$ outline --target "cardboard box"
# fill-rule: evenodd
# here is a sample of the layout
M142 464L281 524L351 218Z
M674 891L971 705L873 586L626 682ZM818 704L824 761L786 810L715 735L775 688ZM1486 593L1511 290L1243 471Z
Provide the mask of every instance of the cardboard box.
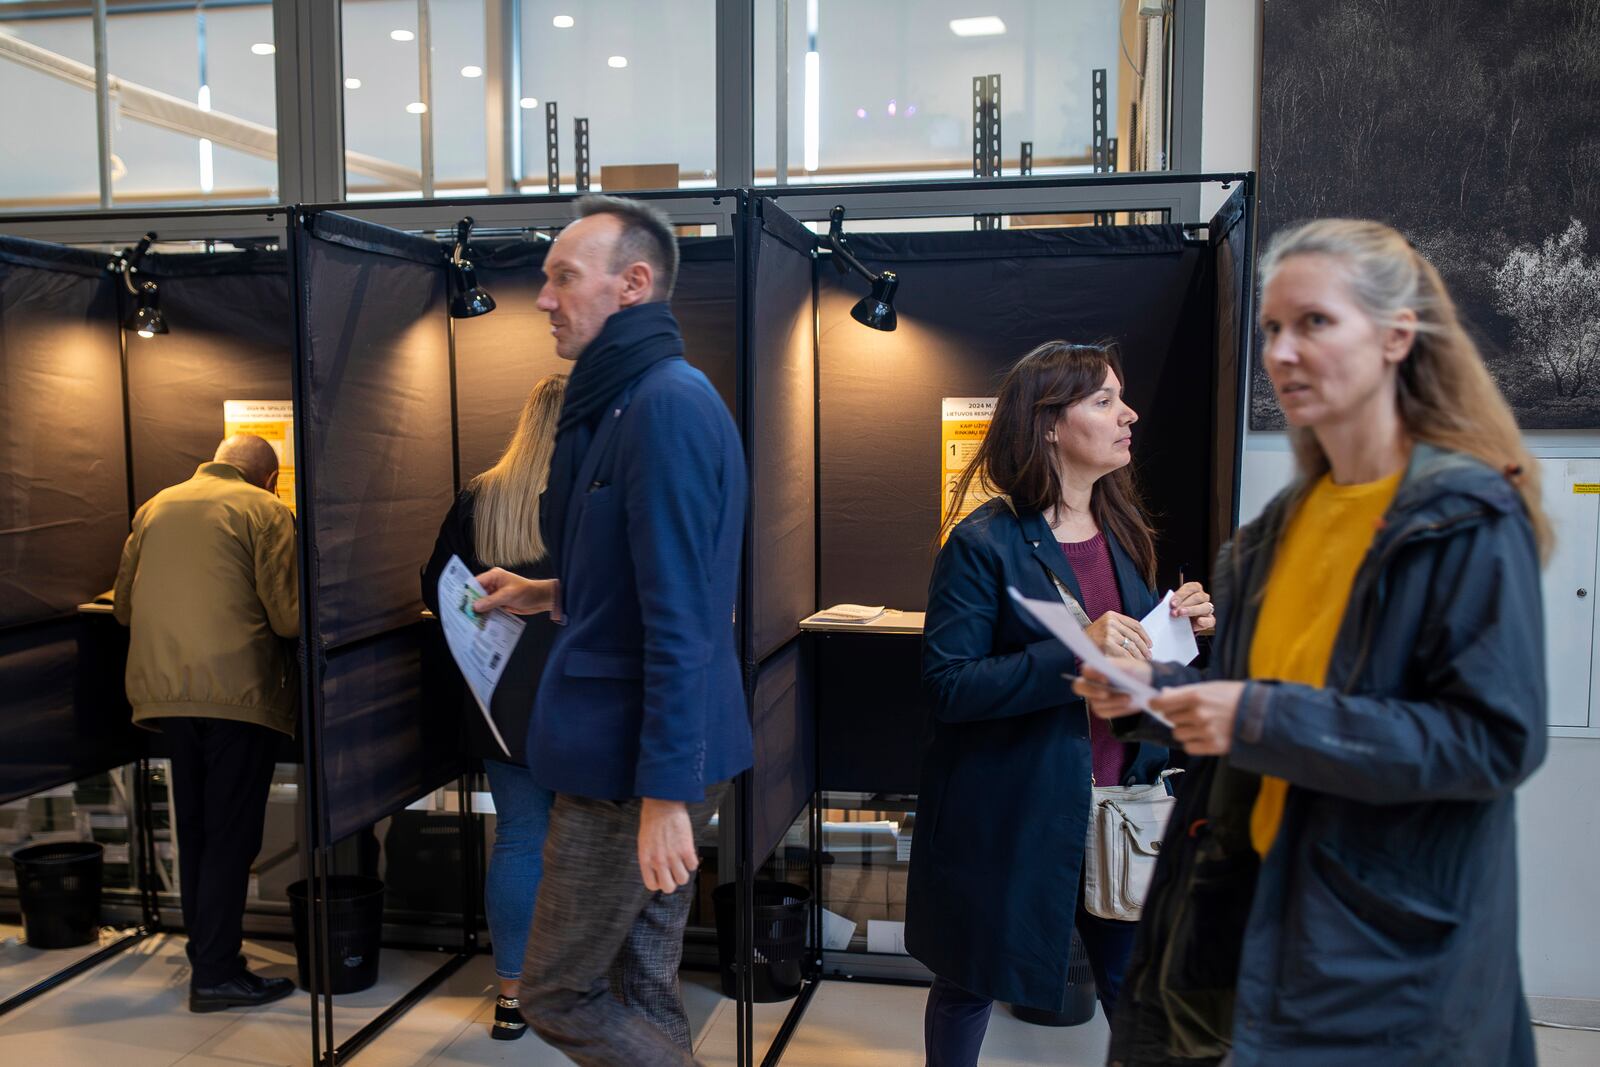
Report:
M835 864L823 867L823 903L831 907L835 902L852 901L885 904L889 903L889 869L881 866L873 867L843 866Z
M906 904L909 867L898 867L887 869L886 901L891 905L902 905Z
M904 922L906 919L906 907L904 903L888 905L888 920L893 921Z

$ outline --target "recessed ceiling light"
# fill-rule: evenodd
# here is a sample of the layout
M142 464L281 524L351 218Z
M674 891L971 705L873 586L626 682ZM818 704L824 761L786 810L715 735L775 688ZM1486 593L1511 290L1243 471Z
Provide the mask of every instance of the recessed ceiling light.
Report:
M406 105L406 112L419 115L427 112L428 108L426 104L422 102L413 102Z
M519 100L519 108L526 110L531 110L539 107L539 102L536 98L530 97L524 97Z
M468 65L461 68L461 75L465 78L478 78L482 76L483 72L482 68L476 65Z
M259 56L266 56L273 55L276 51L275 46L271 43L256 43L251 46L252 53Z
M949 20L949 26L954 34L961 37L973 37L1003 35L1006 31L1005 23L999 16L982 16Z
M574 16L566 15L558 15L553 18L552 23L555 28L565 29L574 27L575 21Z
M410 42L414 40L415 36L413 31L402 29L398 29L390 32L390 38L395 41L400 42Z
M609 66L613 68L619 69L627 67L628 61L626 57L618 55L609 57L607 61Z
M344 85L347 90L353 90L362 88L362 81L358 78L351 77L344 80Z

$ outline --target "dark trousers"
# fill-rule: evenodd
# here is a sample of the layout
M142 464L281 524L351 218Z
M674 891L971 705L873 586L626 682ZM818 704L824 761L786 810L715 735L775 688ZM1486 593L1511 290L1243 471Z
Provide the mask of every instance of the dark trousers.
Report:
M539 887L519 991L522 1014L544 1040L582 1067L664 1067L693 1064L690 1033L677 980L683 932L694 891L694 881L668 895L644 887L636 853L641 801L614 802L557 794L551 810L545 842L543 878ZM710 788L706 800L688 806L691 824L697 836L715 811L726 784Z
M929 992L925 1013L926 1067L976 1067L993 1006L991 998L972 993L937 975ZM1108 1022L1112 1017L1138 923L1107 920L1088 913L1084 906L1081 889L1074 921L1088 957L1095 980L1097 995Z
M159 720L170 753L183 911L193 986L214 986L242 972L242 923L251 865L261 849L265 811L278 743L277 732L260 725L219 719L176 717Z

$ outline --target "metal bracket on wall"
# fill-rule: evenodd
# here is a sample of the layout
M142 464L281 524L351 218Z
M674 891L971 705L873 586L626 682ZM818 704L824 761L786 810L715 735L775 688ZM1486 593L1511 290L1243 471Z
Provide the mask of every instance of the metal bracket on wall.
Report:
M547 158L547 178L548 192L554 194L560 192L560 180L558 146L559 137L558 128L558 106L556 101L547 101L545 111L546 152Z
M1109 173L1115 171L1115 140L1108 136L1107 68L1095 68L1092 72L1092 151L1093 169L1095 173ZM1095 212L1094 224L1098 226L1109 225L1112 217L1106 212Z
M1001 176L1001 74L973 77L973 177L979 179ZM974 219L974 228L980 230L999 229L999 215L976 215Z
M589 119L585 118L574 118L575 156L575 169L576 191L586 193L590 188Z
M1021 144L1019 160L1020 161L1019 172L1020 176L1031 176L1033 171L1033 142L1024 140Z

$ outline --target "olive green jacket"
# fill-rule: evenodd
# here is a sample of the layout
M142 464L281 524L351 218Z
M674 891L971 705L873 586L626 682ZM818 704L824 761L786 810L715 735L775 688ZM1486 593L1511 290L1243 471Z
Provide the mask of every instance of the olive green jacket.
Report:
M294 515L272 494L249 483L233 465L213 462L201 464L192 479L159 492L137 511L121 560L114 593L115 618L132 630L125 682L134 721L158 729L151 720L180 716L224 719L256 723L293 736L296 716L294 639L299 635L298 586Z

